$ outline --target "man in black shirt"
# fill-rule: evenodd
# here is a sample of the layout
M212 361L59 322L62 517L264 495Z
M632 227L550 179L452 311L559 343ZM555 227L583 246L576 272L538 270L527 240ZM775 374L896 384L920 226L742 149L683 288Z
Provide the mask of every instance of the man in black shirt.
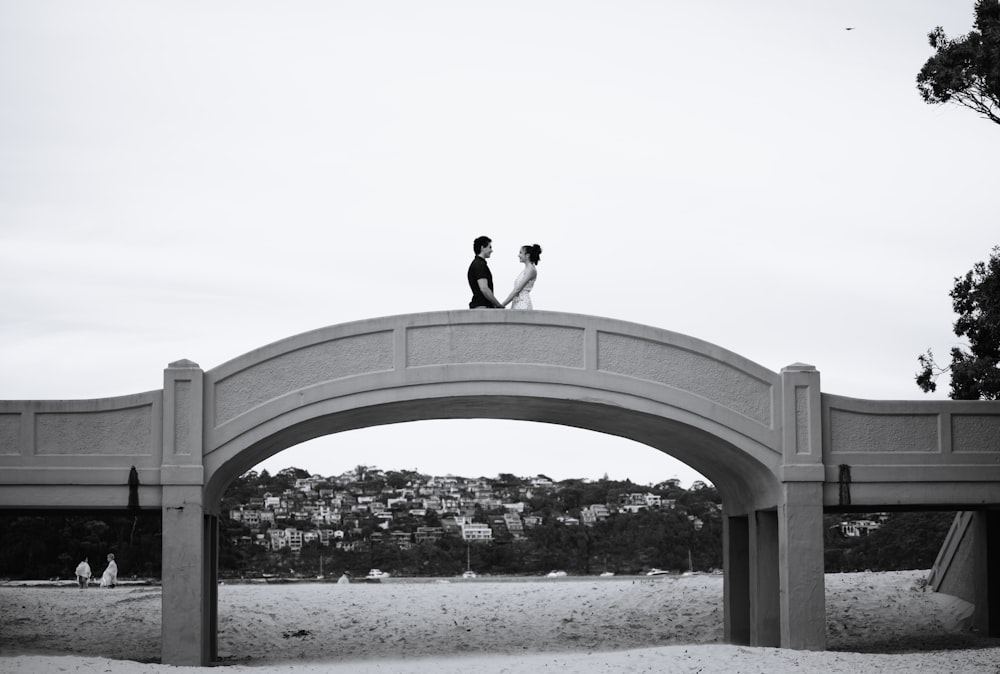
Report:
M467 275L469 285L472 292L472 298L469 304L469 309L484 308L503 308L502 304L498 301L493 292L493 282L492 275L486 260L492 253L491 239L485 236L481 236L475 239L473 246L476 255L469 268Z

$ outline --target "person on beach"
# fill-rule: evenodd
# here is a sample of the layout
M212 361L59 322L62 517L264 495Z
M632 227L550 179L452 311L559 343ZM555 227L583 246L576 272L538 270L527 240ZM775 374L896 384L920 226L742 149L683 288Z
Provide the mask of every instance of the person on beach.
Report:
M345 571L339 579L338 578L337 584L348 584L350 583L350 579L349 574Z
M511 308L515 310L533 310L530 293L533 288L537 275L536 267L539 262L542 249L538 244L521 246L518 255L518 260L524 264L524 268L515 281L514 289L503 303L504 308L513 301Z
M88 558L86 558L76 566L75 574L78 584L81 589L86 588L89 584L92 574L91 568L89 565Z
M486 260L492 255L492 247L491 238L484 236L480 236L474 240L473 246L475 257L469 267L467 274L468 283L472 293L472 298L469 304L469 309L484 309L505 308L494 295L492 274Z
M107 555L108 564L102 576L100 587L106 587L115 588L117 581L117 575L118 571L113 552Z

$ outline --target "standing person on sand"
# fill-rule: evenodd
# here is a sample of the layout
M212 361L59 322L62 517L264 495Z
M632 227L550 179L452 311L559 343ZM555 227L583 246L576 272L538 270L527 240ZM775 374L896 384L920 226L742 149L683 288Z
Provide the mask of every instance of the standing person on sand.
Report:
M491 238L484 236L480 236L474 240L473 246L475 257L470 266L467 273L468 284L472 292L472 298L469 304L469 309L483 309L504 308L502 304L497 300L493 292L493 281L492 274L486 261L492 253L492 247Z
M89 584L92 574L91 568L89 565L88 558L85 557L85 559L79 563L75 570L75 574L79 587L82 589L86 588Z
M103 574L100 586L114 588L117 582L117 573L118 571L113 552L107 555L108 565Z
M533 288L537 274L536 266L539 262L542 249L538 244L521 246L517 258L524 264L524 268L515 281L514 289L503 303L504 308L513 301L511 309L518 310L533 310L530 293Z

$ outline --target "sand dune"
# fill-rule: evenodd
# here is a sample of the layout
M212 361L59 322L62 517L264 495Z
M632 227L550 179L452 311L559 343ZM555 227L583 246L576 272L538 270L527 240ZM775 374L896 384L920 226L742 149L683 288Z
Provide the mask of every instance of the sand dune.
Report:
M534 672L557 669L561 672L771 672L796 671L852 672L997 672L1000 665L1000 639L981 638L968 630L969 604L922 589L923 572L833 574L827 577L828 652L819 653L723 645L722 577L709 575L638 577L541 579L418 580L392 579L379 585L316 583L260 584L223 584L219 589L219 652L224 672L394 672ZM158 665L160 587L141 585L80 590L72 586L0 586L0 672L100 671L113 673L202 671Z

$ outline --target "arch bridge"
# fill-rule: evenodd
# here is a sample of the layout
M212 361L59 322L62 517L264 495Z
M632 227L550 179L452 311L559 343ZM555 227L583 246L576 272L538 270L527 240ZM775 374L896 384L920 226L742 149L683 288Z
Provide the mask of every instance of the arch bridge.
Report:
M974 512L977 544L973 551L977 625L995 635L1000 623L1000 402L870 401L822 393L817 369L797 362L775 373L718 346L666 330L600 317L541 311L453 311L384 317L323 328L265 346L207 371L184 359L166 367L162 390L96 400L0 401L0 508L125 508L131 466L137 468L139 505L163 512L162 663L207 666L216 652L218 520L225 485L261 461L303 441L351 429L416 420L470 418L525 420L565 425L628 438L678 458L707 477L719 489L724 512L725 635L729 642L802 649L825 648L823 515L824 511L946 508Z

